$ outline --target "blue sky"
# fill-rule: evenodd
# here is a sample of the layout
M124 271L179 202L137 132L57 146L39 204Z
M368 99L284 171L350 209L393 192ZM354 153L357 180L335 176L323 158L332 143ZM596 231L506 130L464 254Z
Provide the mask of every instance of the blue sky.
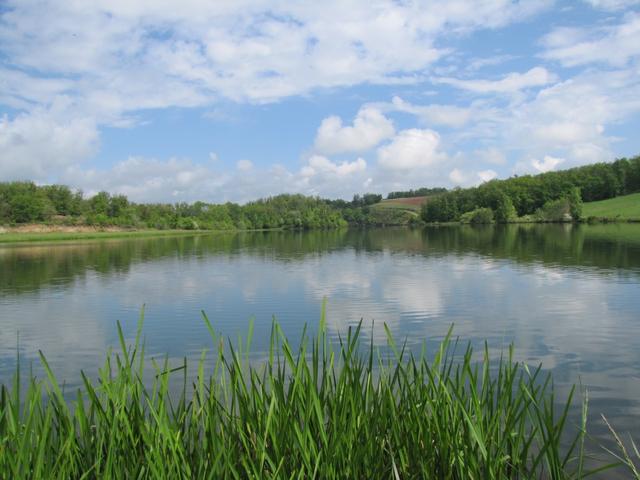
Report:
M132 0L61 1L7 0L0 7L0 181L18 179L65 183L91 194L101 190L126 194L135 201L246 201L283 192L349 198L355 193L389 191L427 186L471 186L491 179L558 169L640 154L640 2L623 0L551 1L464 0L412 2L358 1L290 2L239 1L229 2Z

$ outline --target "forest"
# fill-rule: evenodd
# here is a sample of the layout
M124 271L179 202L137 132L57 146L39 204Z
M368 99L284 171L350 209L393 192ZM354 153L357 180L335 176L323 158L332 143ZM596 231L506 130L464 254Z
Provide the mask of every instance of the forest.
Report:
M202 202L168 204L131 202L125 195L112 195L107 192L100 192L85 199L81 191L74 191L65 185L51 185L39 186L29 181L0 183L0 225L16 225L28 223L45 223L70 226L81 225L108 227L196 230L239 230L283 228L290 229L333 228L349 224L372 225L380 221L373 212L369 212L369 206L380 201L383 196L375 194L355 195L352 201L323 199L296 194L284 194L239 205L234 203L214 204Z
M459 221L466 223L489 223L493 221L500 223L515 221L548 221L579 220L581 216L581 203L607 199L640 191L640 155L630 159L622 158L610 163L598 163L570 169L534 175L516 176L503 180L493 180L472 188L456 189L432 197L423 205L421 213L422 218L426 223Z
M101 192L89 197L64 185L37 185L32 181L0 182L0 225L42 223L107 227L197 230L294 229L329 228L350 225L391 225L419 221L403 212L384 211L369 207L382 201L383 195L372 193L354 195L352 200L333 200L294 194L284 194L239 205L235 203L214 204L202 202L169 204L132 202L125 196ZM409 196L426 196L428 201L422 206L421 217L424 222L503 223L513 221L549 221L576 220L581 218L581 203L601 200L640 191L640 155L630 159L623 158L610 163L601 163L538 175L515 176L505 180L492 180L477 187L462 189L427 188L389 193L386 198L403 198Z

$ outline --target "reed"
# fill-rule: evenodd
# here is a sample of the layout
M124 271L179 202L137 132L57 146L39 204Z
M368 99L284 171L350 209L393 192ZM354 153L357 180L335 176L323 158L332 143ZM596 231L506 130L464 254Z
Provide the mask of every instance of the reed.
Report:
M211 371L205 373L205 354L199 363L194 381L188 382L186 361L178 367L147 361L141 339L142 315L134 345L127 346L119 325L121 353L109 353L96 381L82 373L84 388L78 390L74 401L68 401L42 353L40 358L48 376L44 379L28 378L22 398L19 367L12 386L2 386L0 397L0 478L289 478L444 478L448 479L581 478L587 473L583 469L585 424L568 427L568 413L573 401L573 389L563 408L558 409L551 377L514 361L512 348L498 359L491 359L487 348L478 362L470 346L456 353L457 341L449 334L434 353L415 355L389 337L386 353L363 340L360 326L351 329L334 346L327 337L323 314L317 334L312 339L306 334L295 348L274 321L271 333L269 357L261 364L248 363L252 327L244 344L222 340L203 313L217 354ZM169 382L179 375L182 392L170 391ZM145 369L153 369L153 382L145 382Z

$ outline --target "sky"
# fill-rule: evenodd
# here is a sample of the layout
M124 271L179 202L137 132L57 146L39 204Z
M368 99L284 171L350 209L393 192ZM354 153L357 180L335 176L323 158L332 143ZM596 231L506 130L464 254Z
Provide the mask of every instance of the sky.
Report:
M156 0L0 0L0 181L32 180L39 184L63 183L90 195L102 190L124 194L137 202L224 201L244 202L285 192L348 199L357 193L380 193L424 187L468 187L496 178L538 173L640 154L640 0L511 1L505 0L392 1L325 0L321 2Z

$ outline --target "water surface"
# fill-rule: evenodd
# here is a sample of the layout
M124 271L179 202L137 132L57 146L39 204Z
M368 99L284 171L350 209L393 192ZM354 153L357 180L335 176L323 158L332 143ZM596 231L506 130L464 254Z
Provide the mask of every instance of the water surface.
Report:
M375 343L385 343L384 321L397 338L407 338L410 345L438 342L452 325L461 339L480 345L486 340L495 353L513 342L517 359L535 365L540 362L552 372L561 392L578 381L588 389L595 433L603 433L598 418L601 411L622 430L640 436L640 225L619 225L521 225L501 227L445 227L420 230L390 229L226 234L118 240L42 245L0 246L0 381L6 384L14 373L18 332L21 360L37 362L38 349L43 351L61 380L66 380L69 390L78 385L80 369L96 373L109 347L117 345L116 321L121 321L126 335L132 339L141 305L146 304L145 332L147 351L156 356L168 355L172 361L198 358L202 349L212 347L199 311L205 310L220 332L231 337L245 333L250 317L255 319L254 353L259 357L266 349L273 315L292 339L297 339L305 322L316 326L323 299L327 298L327 315L330 334L337 335L363 319Z

